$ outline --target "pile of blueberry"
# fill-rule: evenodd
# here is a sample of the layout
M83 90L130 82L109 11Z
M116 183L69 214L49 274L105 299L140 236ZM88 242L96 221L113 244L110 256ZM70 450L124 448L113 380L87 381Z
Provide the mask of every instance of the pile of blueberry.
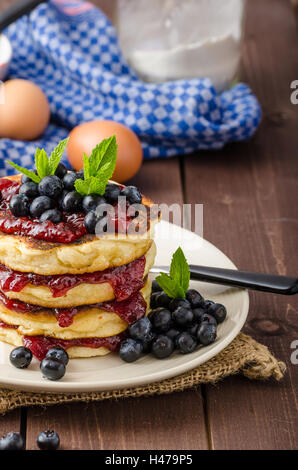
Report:
M34 182L26 175L22 175L21 181L22 183L18 194L14 195L11 199L9 205L12 214L17 217L29 217L37 219L41 222L50 221L56 224L60 223L63 219L62 212L70 213L75 213L86 212L84 223L86 230L90 233L94 233L96 224L100 220L95 211L98 206L102 204L113 204L117 201L119 196L125 196L127 200L130 204L140 204L142 200L141 192L134 186L128 186L121 189L118 184L107 183L105 194L102 196L95 194L84 196L80 195L75 189L74 184L77 179L84 178L84 174L83 170L78 172L72 171L67 171L65 164L59 163L54 175L45 176L38 184Z
M144 317L131 325L128 330L129 338L123 341L120 348L120 357L127 362L132 362L138 359L142 354L151 352L156 358L162 359L170 356L175 349L184 354L192 353L198 346L207 346L215 341L217 334L217 325L221 323L225 320L227 313L226 308L221 304L216 303L210 300L206 300L201 296L199 292L193 289L189 289L186 294L186 298L170 298L160 287L156 281L153 280L150 306L152 310L147 317Z
M69 361L69 357L66 351L62 348L57 346L50 349L47 353L45 358L41 361L40 366L41 371L44 378L55 381L60 379L64 376L66 371L66 367ZM18 368L22 369L27 368L30 364L32 360L32 353L30 349L22 346L16 348L11 351L10 356L10 360L11 364Z
M40 450L57 450L60 444L60 440L59 436L55 431L51 430L41 431L37 438L37 444ZM4 436L0 440L0 450L24 450L25 446L23 438L20 433L14 432L10 432Z

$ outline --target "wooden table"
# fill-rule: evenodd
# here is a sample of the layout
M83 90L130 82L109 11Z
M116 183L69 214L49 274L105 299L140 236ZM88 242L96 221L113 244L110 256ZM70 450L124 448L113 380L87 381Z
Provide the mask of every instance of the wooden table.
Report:
M249 0L248 5L243 52L241 79L249 84L261 102L263 113L263 121L256 135L248 142L230 145L218 152L201 152L185 157L146 162L133 182L157 202L204 203L204 236L227 254L242 269L297 275L298 227L298 107L290 103L290 83L298 77L298 44L294 14L290 3L286 0ZM229 378L214 386L201 386L195 390L163 396L88 404L78 404L50 407L45 410L32 408L15 411L0 418L0 434L20 429L26 438L27 449L36 449L36 436L42 429L53 428L60 434L63 448L70 449L297 449L297 401L298 365L291 364L291 342L298 339L298 296L286 297L261 293L250 293L250 312L244 331L268 346L277 357L286 362L288 369L285 377L280 383L251 381L239 376ZM2 8L11 0L0 0ZM100 5L110 3L97 0Z

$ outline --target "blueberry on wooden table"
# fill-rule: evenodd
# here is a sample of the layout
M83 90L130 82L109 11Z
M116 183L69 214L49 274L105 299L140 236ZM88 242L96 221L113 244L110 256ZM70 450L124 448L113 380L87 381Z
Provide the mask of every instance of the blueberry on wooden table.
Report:
M15 432L10 432L4 436L0 439L0 450L9 450L13 451L18 450L24 450L24 441L22 437L19 433Z
M28 367L30 364L32 360L32 354L31 350L25 347L21 346L16 348L12 350L9 357L10 359L11 364L17 368L23 369Z
M47 431L43 431L38 435L37 440L37 444L40 450L56 450L58 449L60 444L60 440L59 436L55 431L51 430L45 430Z

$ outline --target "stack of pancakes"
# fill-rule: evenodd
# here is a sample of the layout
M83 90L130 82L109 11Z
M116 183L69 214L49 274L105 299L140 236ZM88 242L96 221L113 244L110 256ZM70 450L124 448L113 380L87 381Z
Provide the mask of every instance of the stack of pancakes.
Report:
M26 345L41 360L45 354L45 350L57 345L65 347L70 357L82 357L101 356L118 349L129 325L146 314L150 298L151 286L148 273L154 262L156 248L152 238L154 223L147 219L143 228L136 234L103 234L99 237L95 235L87 234L69 244L47 242L29 237L0 232L0 339L16 346ZM149 208L151 202L143 197L143 203Z

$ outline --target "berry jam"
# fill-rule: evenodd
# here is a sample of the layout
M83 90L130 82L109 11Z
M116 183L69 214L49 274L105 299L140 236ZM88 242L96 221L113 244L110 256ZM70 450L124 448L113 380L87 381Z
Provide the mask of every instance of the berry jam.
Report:
M76 314L81 312L84 309L98 308L108 312L116 312L123 320L129 324L131 324L144 316L146 312L146 303L142 295L138 292L128 299L118 302L114 300L80 307L48 309L42 307L7 298L3 293L0 293L0 302L8 309L22 314L23 313L37 314L41 311L55 315L59 326L63 328L68 327L73 323L73 319Z
M119 350L122 341L127 337L127 333L125 332L110 337L92 338L81 338L70 340L64 340L42 336L24 336L23 339L24 346L30 349L35 357L41 361L46 355L46 354L51 348L59 346L66 350L71 347L75 346L80 347L97 348L104 347L108 349L113 352L115 352Z
M49 275L45 276L32 273L24 273L12 270L4 265L0 264L0 289L4 292L10 291L19 292L28 284L36 286L46 286L51 290L53 297L59 297L63 296L71 289L83 283L96 284L107 282L113 287L116 300L121 301L126 299L139 290L144 286L143 278L146 261L145 257L143 256L128 264L113 268L109 268L103 271L99 271L92 273L56 275Z
M9 209L9 202L12 196L18 193L21 183L16 181L5 179L0 179L0 190L2 194L2 199L0 203L0 229L3 233L30 237L48 242L68 244L78 239L87 233L84 223L85 213L70 214L63 212L63 221L57 224L50 221L41 222L37 219L33 219L25 217L15 217ZM126 210L118 212L118 206L114 206L115 212L112 218L116 233L127 233L130 222L133 220L133 216L128 215Z
M3 328L9 328L16 329L19 327L16 325L9 325L0 320L0 327Z

